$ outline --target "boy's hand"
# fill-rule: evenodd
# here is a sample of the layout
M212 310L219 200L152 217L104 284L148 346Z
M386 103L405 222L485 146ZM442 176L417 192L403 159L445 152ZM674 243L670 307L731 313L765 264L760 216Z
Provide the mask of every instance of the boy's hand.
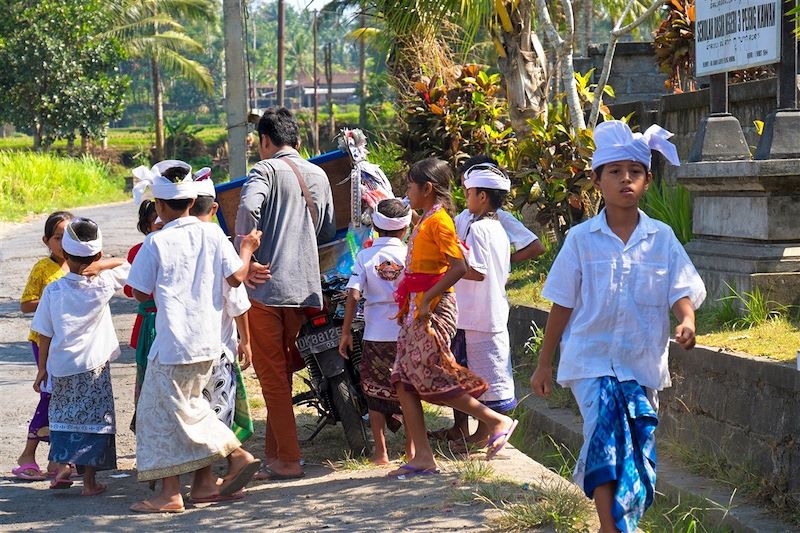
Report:
M248 249L253 252L259 248L262 232L254 228L249 234L242 236L240 244L240 249Z
M349 351L353 351L353 340L351 332L342 332L339 344L339 354L345 359L349 359Z
M552 388L553 370L551 365L545 365L539 364L530 379L530 385L535 395L542 397L547 397L550 395Z
M251 366L252 360L252 352L251 347L249 342L240 341L237 348L239 361L240 365L240 369L243 371Z
M39 370L33 385L33 389L38 393L41 393L41 387L43 384L46 385L48 380L48 376L46 370Z
M85 267L82 271L83 276L92 277L97 276L102 270L100 263L100 261L95 261Z
M255 261L252 261L249 266L248 276L244 283L248 288L255 289L257 285L263 284L271 279L271 275L270 264L263 265Z
M695 326L693 321L684 321L675 328L675 341L685 350L690 350L696 345L695 330Z

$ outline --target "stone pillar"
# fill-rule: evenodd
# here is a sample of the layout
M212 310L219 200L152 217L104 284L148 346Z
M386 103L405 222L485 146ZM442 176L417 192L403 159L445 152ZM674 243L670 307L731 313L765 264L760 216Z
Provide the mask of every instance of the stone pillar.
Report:
M689 163L672 170L677 181L693 193L693 231L695 238L685 247L707 286L710 302L728 293L725 283L734 285L739 292L752 290L757 286L769 299L785 304L800 305L800 161L798 152L793 159L785 159Z

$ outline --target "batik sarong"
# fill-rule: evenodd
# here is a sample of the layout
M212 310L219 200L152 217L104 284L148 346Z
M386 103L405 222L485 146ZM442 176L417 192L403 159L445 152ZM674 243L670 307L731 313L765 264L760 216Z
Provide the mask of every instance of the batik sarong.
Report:
M391 375L397 352L397 342L363 341L362 357L359 367L361 386L366 398L368 409L382 413L386 415L401 414L400 404L394 387L391 382Z
M654 433L658 422L653 400L648 398L648 392L635 381L620 382L614 377L607 376L590 380L581 380L585 386L579 386L576 396L584 418L584 434L587 439L582 449L574 477L588 497L592 499L595 487L612 482L617 483L611 512L617 527L622 532L635 531L639 520L653 501L656 479L656 450Z
M410 309L404 318L398 340L398 352L391 379L392 384L403 383L406 388L415 392L423 400L433 403L439 403L466 393L477 398L487 390L488 384L473 372L457 364L449 346L456 330L457 309L454 294L445 292L431 314L427 323L414 319L416 298L410 298Z
M213 364L211 378L203 391L203 395L208 401L213 411L217 414L217 418L231 428L239 441L243 443L253 435L253 424L240 366L233 356L223 352L222 356Z
M51 377L53 390L49 404L50 444L49 460L56 463L95 467L99 470L115 469L116 465L114 400L110 372L110 364L106 363L99 368L78 374L64 377Z
M148 364L136 414L137 442L137 468L139 481L148 481L192 472L210 465L234 451L241 444L229 427L218 419L207 400L203 396L203 390L210 380L213 361L207 361L176 365L162 365L157 356Z

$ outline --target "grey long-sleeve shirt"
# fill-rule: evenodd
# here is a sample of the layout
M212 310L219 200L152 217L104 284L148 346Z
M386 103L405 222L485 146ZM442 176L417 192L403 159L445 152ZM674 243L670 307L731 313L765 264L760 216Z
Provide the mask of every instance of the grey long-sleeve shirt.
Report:
M271 265L272 279L248 291L250 298L266 306L281 307L321 307L322 301L319 262L317 246L333 239L336 231L332 191L328 178L323 169L303 159L295 150L286 149L279 152L271 159L261 161L252 168L242 189L236 221L236 234L243 235L256 228L263 232L260 248L254 255L259 263ZM273 159L290 158L303 176L318 213L318 227L315 228L296 176L287 164Z

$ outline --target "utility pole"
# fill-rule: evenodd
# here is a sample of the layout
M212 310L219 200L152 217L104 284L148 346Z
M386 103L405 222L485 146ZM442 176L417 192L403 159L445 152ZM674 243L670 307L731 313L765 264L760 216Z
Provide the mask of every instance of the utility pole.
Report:
M277 33L278 46L277 53L277 107L284 107L285 72L285 62L284 58L285 44L284 26L285 24L285 16L284 11L285 5L285 0L278 0L277 5L277 14L278 18L277 25L278 28Z
M332 43L327 43L325 46L325 72L327 84L327 97L329 117L329 137L331 140L335 138L336 134L335 129L335 121L332 94L332 82L333 78L332 67Z
M364 34L367 24L365 9L363 1L361 5L360 22L361 32L359 40L359 125L362 129L366 129L367 123L366 103L367 93L367 88L365 76L365 63L366 59L365 48L365 36Z
M314 153L315 155L319 154L319 133L318 114L319 110L318 99L318 92L319 88L318 77L317 48L318 11L314 9L313 14L313 25L312 29L313 37L313 86L314 90L313 99L313 137Z
M231 179L236 179L246 175L247 159L246 139L247 135L246 100L246 80L244 54L243 22L241 0L223 0L225 67L226 93L225 101L228 135L229 174Z

